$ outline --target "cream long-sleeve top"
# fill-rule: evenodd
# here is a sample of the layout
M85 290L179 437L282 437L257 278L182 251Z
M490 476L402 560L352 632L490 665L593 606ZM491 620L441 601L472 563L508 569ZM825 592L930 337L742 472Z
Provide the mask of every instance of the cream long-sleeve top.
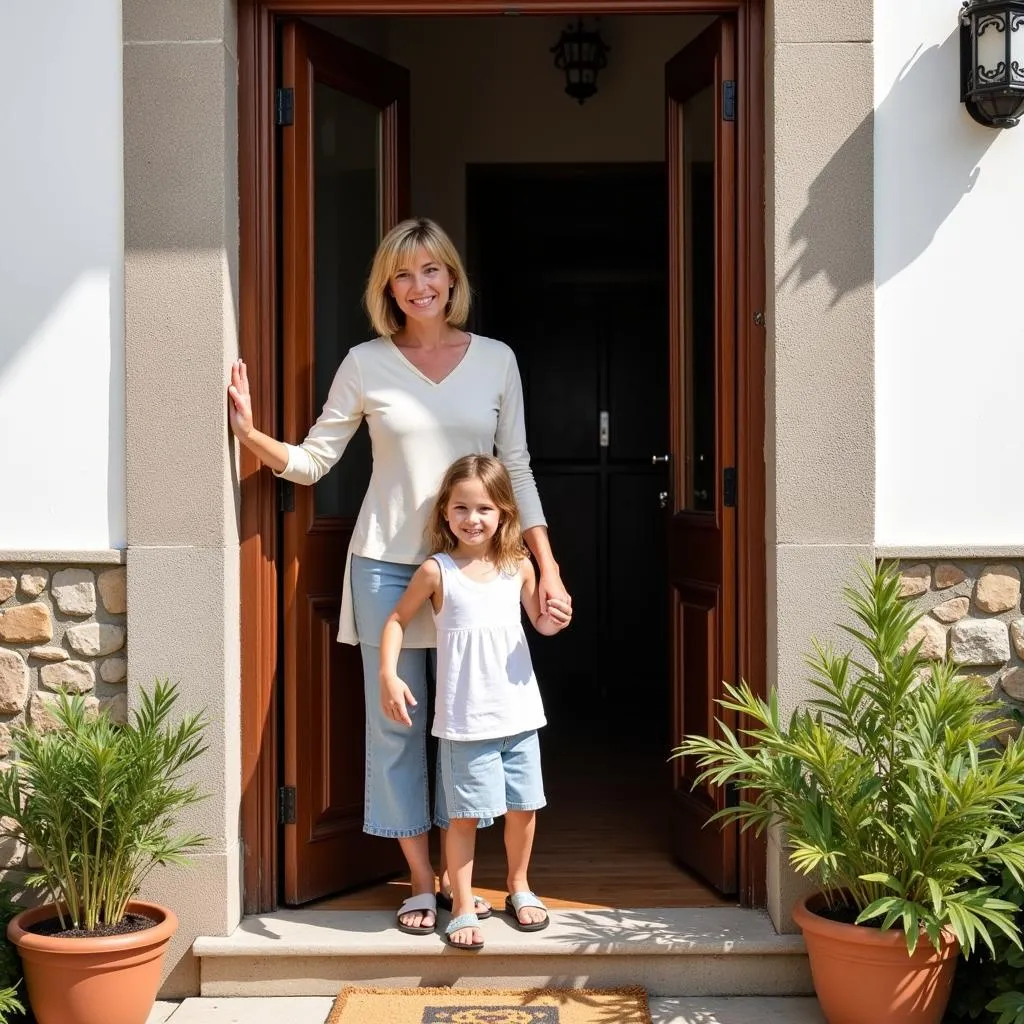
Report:
M521 379L513 351L501 341L473 335L462 359L442 381L436 383L415 367L389 337L380 338L352 347L340 365L319 418L300 445L286 444L289 462L279 476L299 484L314 485L339 459L364 418L367 422L372 450L372 469L369 484L357 518L345 566L339 638L340 642L379 644L380 637L358 637L351 599L350 570L352 555L405 564L420 564L428 554L424 529L445 472L451 463L466 454L494 454L505 464L513 485L524 530L545 524L527 449ZM405 647L434 647L437 639L434 626L426 606L405 632Z

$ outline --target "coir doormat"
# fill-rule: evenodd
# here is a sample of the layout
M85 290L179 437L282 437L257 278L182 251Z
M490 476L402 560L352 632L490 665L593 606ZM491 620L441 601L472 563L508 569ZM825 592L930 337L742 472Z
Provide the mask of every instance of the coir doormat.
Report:
M570 989L543 989L523 991L477 990L442 988L375 989L345 988L339 995L326 1024L492 1024L651 1024L646 991L641 988L598 990Z

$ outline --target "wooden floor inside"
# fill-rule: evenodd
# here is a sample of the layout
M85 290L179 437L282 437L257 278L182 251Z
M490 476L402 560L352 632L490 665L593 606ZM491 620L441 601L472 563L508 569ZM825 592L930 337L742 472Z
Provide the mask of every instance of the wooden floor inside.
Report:
M663 751L622 740L622 736L605 736L600 728L587 734L557 736L550 727L541 732L547 807L540 811L529 879L534 890L552 908L692 907L734 905L736 901L724 899L677 864L669 854L668 801L668 769ZM501 821L479 832L473 889L500 909L506 894ZM403 878L312 903L306 909L339 910L395 909L409 893L408 881Z

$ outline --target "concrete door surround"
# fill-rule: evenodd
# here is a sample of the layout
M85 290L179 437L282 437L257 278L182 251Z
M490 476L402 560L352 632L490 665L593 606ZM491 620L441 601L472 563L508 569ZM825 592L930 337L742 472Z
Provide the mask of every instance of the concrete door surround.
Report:
M239 197L239 41L248 47L246 64L256 64L260 40L237 27L253 10L245 0L200 0L171 5L159 0L123 0L126 331L129 691L161 675L180 680L185 708L206 707L212 720L210 747L195 775L210 795L187 822L213 838L189 872L167 871L153 877L146 894L173 904L182 922L168 962L167 995L198 992L197 967L188 949L198 935L228 935L241 916L242 866L240 811L257 780L242 777L243 749L240 681L244 662L274 656L274 648L241 651L239 615L242 547L256 563L266 558L253 531L259 516L243 521L238 459L225 422L227 368L239 351L239 333L258 320L250 266L240 266ZM766 0L765 97L765 405L767 677L789 709L806 695L801 657L811 634L828 637L840 610L839 587L858 558L871 558L874 522L873 5L833 0ZM768 842L768 910L783 928L796 887L776 842ZM364 0L359 11L338 3L334 10L366 14L374 0ZM308 0L307 11L325 13L328 3ZM704 10L723 9L722 0L707 0Z

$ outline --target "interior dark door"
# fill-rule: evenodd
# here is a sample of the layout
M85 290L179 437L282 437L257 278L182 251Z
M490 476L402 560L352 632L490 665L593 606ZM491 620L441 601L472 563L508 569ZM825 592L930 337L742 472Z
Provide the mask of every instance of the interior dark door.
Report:
M714 701L722 695L721 680L736 680L736 501L736 422L735 233L736 229L735 34L732 19L720 18L666 65L667 129L670 241L670 339L671 439L666 466L665 503L669 511L669 568L672 606L673 722L675 734L707 734L715 728L714 717L729 718ZM689 760L674 760L672 827L674 856L725 894L737 892L737 829L705 824L731 795L719 787L693 787L696 766Z
M557 749L606 743L613 735L618 757L651 759L660 774L671 740L667 718L668 679L664 517L657 507L662 471L651 463L651 451L665 449L668 431L666 322L665 181L663 165L661 164L474 166L469 176L470 252L473 264L479 330L507 341L515 350L523 378L530 459L562 575L574 597L574 626L554 638L531 639L531 648Z
M281 133L282 237L281 271L283 423L285 440L300 441L320 411L335 371L350 346L371 336L361 305L361 294L373 252L384 230L407 213L409 77L405 69L300 22L282 24L282 88L291 90L292 121ZM397 844L366 836L361 831L364 770L364 719L362 674L358 648L337 643L341 587L348 543L369 476L369 451L365 430L360 430L341 462L315 488L285 488L283 521L284 797L284 896L286 903L300 903L395 872L402 864Z

